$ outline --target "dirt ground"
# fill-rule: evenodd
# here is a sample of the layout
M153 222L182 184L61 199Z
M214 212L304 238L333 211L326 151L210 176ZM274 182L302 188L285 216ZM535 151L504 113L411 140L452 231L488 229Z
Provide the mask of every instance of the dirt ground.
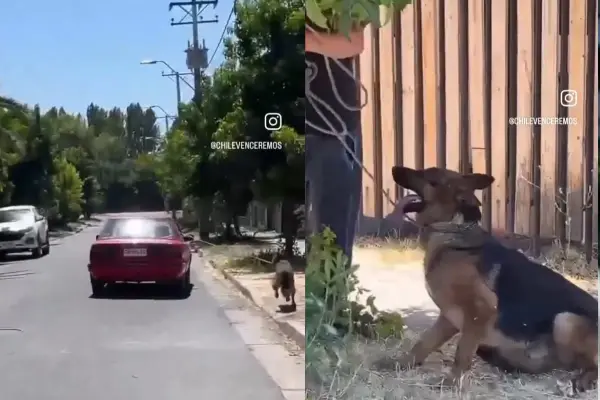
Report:
M357 272L360 286L369 290L369 294L375 296L375 305L381 310L401 313L409 330L403 341L371 341L351 339L347 342L338 367L332 375L328 387L313 388L313 399L406 399L423 400L446 399L476 400L491 399L532 400L562 399L569 394L566 388L569 375L563 372L541 376L513 375L504 374L478 360L458 391L440 391L435 384L452 363L455 346L455 341L445 345L440 352L432 355L423 366L410 371L388 371L380 369L381 361L393 365L393 361L409 349L420 332L429 326L438 315L438 311L426 292L422 270L422 252L417 249L396 249L385 246L365 248L357 246L354 250L354 263L361 265ZM596 295L598 286L597 280L573 279L570 279ZM599 394L596 390L577 397L586 400L597 399Z

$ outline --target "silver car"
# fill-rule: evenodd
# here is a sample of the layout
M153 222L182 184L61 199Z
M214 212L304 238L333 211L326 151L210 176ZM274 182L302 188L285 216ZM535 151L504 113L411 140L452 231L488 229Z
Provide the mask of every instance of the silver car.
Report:
M31 252L32 256L37 258L46 255L50 252L50 245L47 219L33 206L24 205L20 206L12 206L0 208L0 258L8 253Z

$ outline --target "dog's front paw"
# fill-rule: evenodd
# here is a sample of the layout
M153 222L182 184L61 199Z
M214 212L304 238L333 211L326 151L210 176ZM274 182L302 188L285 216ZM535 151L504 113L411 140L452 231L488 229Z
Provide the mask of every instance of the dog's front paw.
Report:
M597 381L598 377L596 371L585 371L581 373L581 374L567 382L557 382L557 387L561 394L567 397L577 397L578 394L595 389L597 385Z
M597 388L597 381L598 377L596 368L590 370L586 370L582 372L574 378L569 380L557 380L555 393L560 396L564 397L573 398L578 397L578 394Z

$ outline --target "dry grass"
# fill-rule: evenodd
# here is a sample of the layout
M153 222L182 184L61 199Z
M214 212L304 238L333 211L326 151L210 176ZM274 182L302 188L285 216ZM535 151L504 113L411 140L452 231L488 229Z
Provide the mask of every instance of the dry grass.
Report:
M598 280L598 258L597 251L594 252L594 258L591 264L587 262L583 253L578 249L569 245L565 246L560 246L558 242L554 244L555 245L544 251L539 260L548 267L562 274L573 278L577 280Z
M598 252L595 246L592 263L588 263L582 251L576 247L569 244L562 246L557 241L553 245L542 249L542 254L536 260L551 269L565 276L573 282L587 289L591 287L595 290L599 276L598 271ZM354 246L360 249L361 257L369 257L376 265L395 267L405 263L421 262L424 257L424 253L415 239L378 238L374 237L360 237Z
M424 257L424 252L419 246L416 240L412 239L378 238L374 237L361 237L356 241L355 246L361 250L361 254L372 259L373 263L377 263L381 265L396 265L404 263L421 262Z
M458 389L441 389L434 384L448 370L453 358L455 343L449 343L440 352L432 354L423 366L407 371L396 371L380 367L381 364L393 366L393 361L410 348L417 336L413 333L408 333L402 342L388 340L368 341L356 338L347 338L343 350L339 355L340 359L335 367L331 367L331 359L325 355L319 360L309 360L320 373L320 379L307 376L307 397L312 400L331 399L361 400L365 399L390 400L428 400L449 399L472 400L502 399L513 400L550 400L567 398L561 391L559 382L568 381L569 375L561 370L553 374L532 376L523 374L513 375L504 374L477 359L472 369ZM597 390L578 396L582 400L598 399Z

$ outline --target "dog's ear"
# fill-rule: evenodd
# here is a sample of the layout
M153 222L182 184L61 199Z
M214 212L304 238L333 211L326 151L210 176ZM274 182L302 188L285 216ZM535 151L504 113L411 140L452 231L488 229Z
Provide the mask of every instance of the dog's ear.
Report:
M422 171L418 171L407 167L398 166L394 166L392 169L392 175L394 180L396 184L400 186L413 191L422 196L424 187L427 182L424 178Z
M485 189L493 183L495 179L493 176L484 174L476 173L469 174L463 175L462 183L463 187L464 187L470 190L480 190Z

